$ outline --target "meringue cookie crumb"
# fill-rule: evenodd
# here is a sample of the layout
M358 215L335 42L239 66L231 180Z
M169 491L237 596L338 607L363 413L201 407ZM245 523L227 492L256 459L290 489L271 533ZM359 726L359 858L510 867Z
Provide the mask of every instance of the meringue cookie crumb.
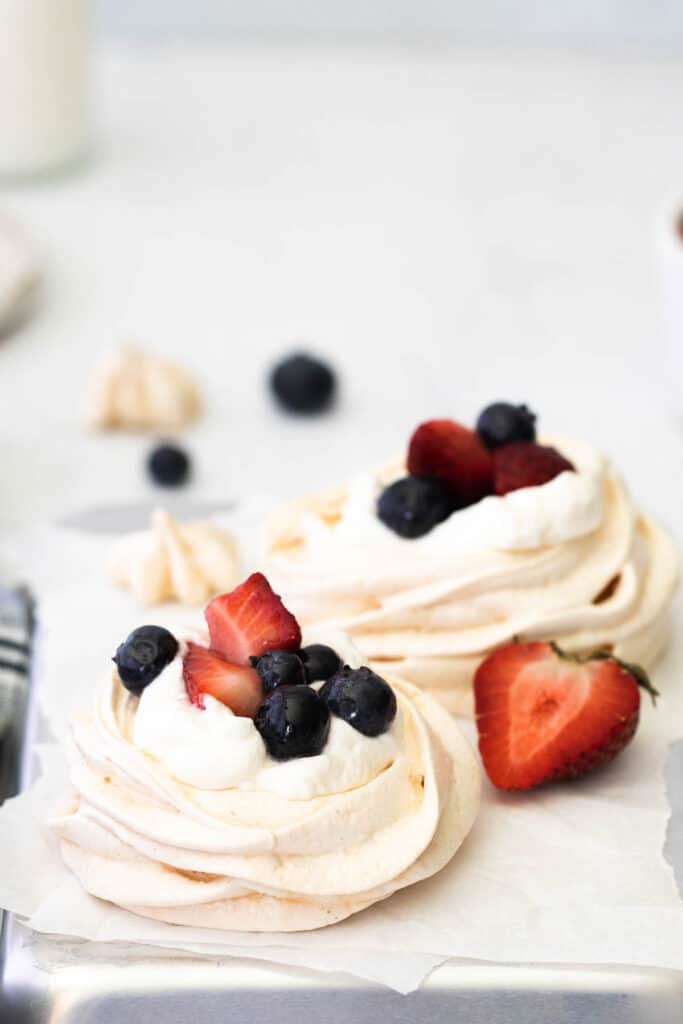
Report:
M189 371L178 364L132 346L126 346L104 358L96 369L86 401L85 414L86 425L101 429L123 429L140 430L177 429L186 425L198 416L203 406L199 387Z
M108 571L114 585L131 590L136 599L147 606L173 601L188 605L200 605L218 593L232 589L239 580L239 556L237 543L230 531L214 523L202 520L180 525L163 508L153 512L151 530L126 535L114 544L108 562Z

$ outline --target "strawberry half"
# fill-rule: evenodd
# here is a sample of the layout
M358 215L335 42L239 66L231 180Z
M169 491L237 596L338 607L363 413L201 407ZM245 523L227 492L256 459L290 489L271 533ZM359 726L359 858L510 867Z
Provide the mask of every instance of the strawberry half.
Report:
M531 442L514 442L495 449L493 453L493 485L496 494L500 496L519 489L542 485L550 481L565 471L574 471L574 465L551 446L544 446Z
M284 606L279 596L273 592L266 578L260 573L254 573L233 591L215 598L206 606L205 615L209 630L211 649L232 663L243 665L249 664L250 657L258 657L272 649L298 649L301 644L301 633L297 620Z
M480 751L486 772L493 784L502 789L527 789L549 781L578 776L612 760L632 738L638 724L640 703L639 685L656 694L642 669L622 663L601 651L585 659L565 654L551 642L511 643L497 650L480 665L473 680Z
M183 660L183 678L190 701L198 707L204 709L204 695L209 694L230 708L236 716L253 718L264 698L260 678L254 669L228 662L208 649L190 642Z
M447 482L462 505L472 504L492 492L493 468L492 456L477 433L449 419L428 420L417 427L409 443L407 466L412 475L420 477L433 477Z

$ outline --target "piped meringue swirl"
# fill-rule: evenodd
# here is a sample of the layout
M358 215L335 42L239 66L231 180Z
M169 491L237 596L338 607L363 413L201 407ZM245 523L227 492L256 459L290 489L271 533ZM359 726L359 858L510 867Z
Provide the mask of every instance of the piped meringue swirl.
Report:
M182 524L176 521L164 510L160 508L153 511L150 530L125 534L116 541L110 553L108 563L109 574L115 585L129 589L140 603L152 605L174 600L187 605L199 605L215 594L231 589L237 583L239 560L237 544L230 532L216 523L198 520Z
M251 719L236 718L229 709L207 695L204 710L191 705L182 687L182 643L179 655L137 699L126 692L114 670L98 690L93 714L73 721L68 754L74 793L52 825L60 837L63 857L88 892L141 915L173 923L248 931L290 931L316 928L338 921L441 869L450 860L472 826L479 803L480 772L472 751L450 716L431 699L403 680L391 678L399 711L389 732L378 738L365 737L341 720L333 717L328 744L319 756L282 762L270 759ZM360 660L346 647L344 660Z
M154 430L177 429L191 422L200 414L202 406L201 394L197 383L185 367L152 353L145 352L135 346L124 346L118 350L106 354L97 365L86 401L85 418L88 425L100 429Z
M667 533L634 506L620 477L608 461L589 447L567 439L545 439L573 462L577 472L565 472L543 486L520 489L503 497L491 496L453 515L421 538L406 541L385 527L376 516L376 500L383 487L406 472L399 461L375 473L362 474L341 490L303 500L280 511L267 537L268 572L275 586L285 591L292 608L304 624L345 630L360 643L377 670L401 673L423 687L455 713L472 713L471 681L478 664L495 647L512 639L554 639L571 651L611 648L617 656L651 666L667 641L670 602L679 577L679 556Z

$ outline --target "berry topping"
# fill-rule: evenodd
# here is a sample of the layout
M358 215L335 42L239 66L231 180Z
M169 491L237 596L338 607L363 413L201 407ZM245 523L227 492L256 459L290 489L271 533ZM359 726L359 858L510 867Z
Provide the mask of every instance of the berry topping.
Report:
M330 647L322 644L310 644L300 650L299 655L304 664L306 678L309 683L328 679L343 666L342 658Z
M312 414L322 412L331 404L334 394L336 382L334 373L327 364L306 354L293 354L276 365L271 374L270 381L272 391L282 407L291 412L306 414Z
M494 477L494 489L496 494L501 496L513 491L529 487L540 486L550 481L563 472L575 470L573 464L552 447L539 445L528 442L518 442L495 449L493 453Z
M272 650L267 652L260 657L251 659L261 680L263 692L267 693L281 686L306 685L307 681L306 671L302 660L296 652L285 650Z
M147 461L147 466L149 473L155 482L162 486L175 487L185 483L188 477L190 469L190 461L188 455L178 446L171 444L163 444L154 449L150 454Z
M153 625L146 625L135 629L117 649L113 659L117 667L119 677L123 685L132 693L139 696L147 685L152 682L175 657L178 651L178 643L174 636L165 628Z
M366 736L378 736L388 729L396 714L396 697L391 687L379 676L368 667L362 667L355 670L344 667L323 685L320 691L320 696L334 715L342 719Z
M260 573L254 573L233 591L215 598L205 609L205 617L208 625L212 650L218 653L230 662L248 666L251 657L259 657L270 650L297 650L301 642L301 632L296 619L284 606L279 596L273 592L266 578Z
M478 434L449 419L429 420L417 427L410 440L407 463L409 472L417 477L435 477L448 483L461 505L472 504L491 492L493 467L491 456Z
M515 442L533 442L536 438L535 426L536 416L525 404L517 406L506 402L496 402L486 407L481 413L477 421L477 431L486 446L490 449Z
M201 645L189 643L183 662L183 678L190 701L201 709L205 708L204 695L208 694L230 708L236 716L253 718L263 698L261 682L257 672L252 668L231 663Z
M637 727L640 703L639 684L656 695L642 669L622 663L607 654L599 652L587 658L566 655L552 643L511 643L497 650L478 667L474 682L475 702L480 751L486 772L493 784L502 789L527 789L548 781L578 776L612 760L631 739Z
M277 760L314 756L320 753L324 747L329 733L330 719L329 710L315 690L307 686L295 686L275 689L259 707L255 720L255 725L263 739L269 754Z
M434 478L407 476L387 486L378 499L377 512L379 519L388 527L404 539L415 539L431 531L435 526L449 517L456 507L455 497L448 484Z

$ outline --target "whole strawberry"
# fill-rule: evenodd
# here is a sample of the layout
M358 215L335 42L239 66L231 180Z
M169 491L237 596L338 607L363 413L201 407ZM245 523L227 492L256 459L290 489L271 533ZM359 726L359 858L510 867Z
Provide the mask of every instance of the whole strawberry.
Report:
M516 442L494 449L493 454L493 487L497 495L501 496L513 491L529 487L540 486L550 481L563 472L576 469L572 463L552 447L539 445L532 442Z
M429 420L418 426L411 438L408 451L407 466L409 473L417 477L429 477L444 481L448 484L459 503L464 506L474 503L492 492L493 459L490 453L477 433L449 419Z
M496 650L479 666L474 679L475 706L480 751L486 772L495 786L504 790L528 789L546 782L579 776L612 760L633 738L639 719L640 685L656 696L643 670L600 651L587 657L567 655L551 642L510 643Z

